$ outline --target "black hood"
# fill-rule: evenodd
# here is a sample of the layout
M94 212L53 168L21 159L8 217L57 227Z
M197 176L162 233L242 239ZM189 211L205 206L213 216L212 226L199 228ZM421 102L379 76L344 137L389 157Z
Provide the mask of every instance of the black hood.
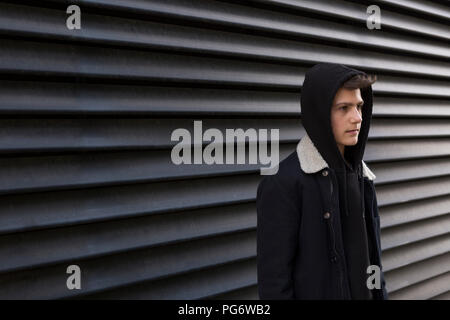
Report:
M322 63L316 65L307 71L301 91L301 105L302 123L307 133L322 156L331 168L340 171L345 170L345 162L337 146L333 133L331 125L331 108L336 93L345 81L358 74L365 74L364 72L339 64ZM346 159L354 166L360 166L363 158L372 115L372 89L370 86L361 90L361 95L364 102L364 109L361 126L358 138L358 143L354 146L346 146L345 151Z

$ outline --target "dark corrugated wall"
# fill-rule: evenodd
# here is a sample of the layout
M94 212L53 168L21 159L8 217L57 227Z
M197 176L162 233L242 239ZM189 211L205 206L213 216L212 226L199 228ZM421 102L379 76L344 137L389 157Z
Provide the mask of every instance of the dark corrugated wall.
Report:
M382 229L383 264L391 299L450 299L450 6L444 1L276 1L163 1L88 0L84 1L14 1L0 3L0 298L138 298L142 299L257 298L255 196L260 174L257 165L172 165L170 158L172 130L179 128L193 129L193 120L203 120L203 128L280 128L280 159L293 151L304 130L301 125L300 93L305 71L316 62L338 62L377 74L373 123L364 159L375 174ZM382 30L366 29L366 7L372 3L381 6ZM70 3L81 6L81 30L67 30L65 10ZM66 268L74 263L82 267L81 290L66 289Z

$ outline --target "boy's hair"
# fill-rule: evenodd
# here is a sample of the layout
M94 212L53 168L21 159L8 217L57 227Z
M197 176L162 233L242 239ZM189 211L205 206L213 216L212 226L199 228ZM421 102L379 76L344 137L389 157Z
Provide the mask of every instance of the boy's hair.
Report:
M377 79L376 75L359 74L355 76L354 76L345 82L344 83L342 87L352 90L358 89L362 89L368 87L374 83L375 83Z

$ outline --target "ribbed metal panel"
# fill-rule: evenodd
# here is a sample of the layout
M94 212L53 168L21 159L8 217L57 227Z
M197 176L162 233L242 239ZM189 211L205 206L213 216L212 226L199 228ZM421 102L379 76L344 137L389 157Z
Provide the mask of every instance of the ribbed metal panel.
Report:
M375 181L381 218L383 259L388 291L392 299L450 299L450 45L450 6L442 2L379 0L369 1L293 0L247 1L179 0L169 1L84 0L71 2L82 9L82 30L66 29L66 3L55 1L7 1L0 4L0 298L51 299L55 298L118 299L257 299L255 190L260 178L258 165L205 165L175 166L170 160L172 130L180 127L193 131L193 120L202 120L204 131L208 128L280 128L280 160L293 151L304 131L301 120L300 91L306 70L317 62L342 63L379 75L374 88L375 99L373 121L364 159L377 177ZM382 11L382 30L366 29L366 9L368 4L378 4ZM82 290L66 289L67 265L78 264L82 271Z

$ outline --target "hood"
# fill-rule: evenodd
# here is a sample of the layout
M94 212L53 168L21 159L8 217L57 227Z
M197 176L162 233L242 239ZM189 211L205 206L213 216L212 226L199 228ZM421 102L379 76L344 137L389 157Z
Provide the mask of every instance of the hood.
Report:
M308 135L323 158L329 166L339 172L345 171L346 164L339 150L334 137L331 125L331 108L336 93L345 81L358 74L364 74L364 72L340 64L322 63L316 65L307 71L301 91L301 111L302 123ZM358 143L354 146L345 146L345 153L347 161L355 168L361 170L361 161L362 161L368 136L372 114L372 87L361 89L361 95L364 102L364 109L361 126L358 138Z

